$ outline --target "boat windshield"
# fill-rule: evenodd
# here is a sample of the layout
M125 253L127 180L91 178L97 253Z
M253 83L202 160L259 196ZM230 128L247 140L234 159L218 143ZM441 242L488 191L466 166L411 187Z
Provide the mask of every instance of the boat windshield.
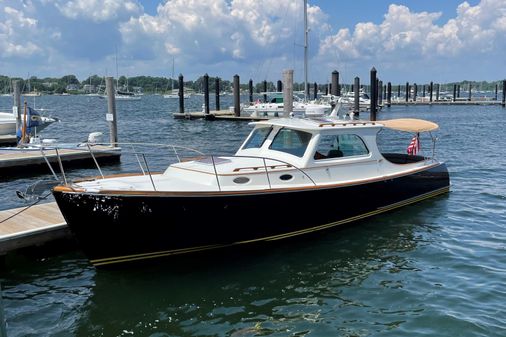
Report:
M285 128L282 128L276 135L273 140L269 148L273 150L284 152L300 157L304 155L310 140L312 136L311 133L305 132L303 131Z
M260 148L266 140L272 129L272 127L264 127L262 128L258 128L254 129L251 135L243 147L243 149L256 148Z

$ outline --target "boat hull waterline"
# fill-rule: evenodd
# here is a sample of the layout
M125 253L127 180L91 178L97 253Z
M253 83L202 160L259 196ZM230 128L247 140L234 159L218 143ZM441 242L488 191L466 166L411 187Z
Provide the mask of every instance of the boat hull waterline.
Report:
M347 223L388 211L448 192L449 188L449 175L445 164L441 163L411 174L356 184L294 189L241 192L172 193L168 192L122 193L86 193L62 189L52 191L67 223L76 236L83 250L93 265L98 266L149 259L258 242L277 240L301 235Z

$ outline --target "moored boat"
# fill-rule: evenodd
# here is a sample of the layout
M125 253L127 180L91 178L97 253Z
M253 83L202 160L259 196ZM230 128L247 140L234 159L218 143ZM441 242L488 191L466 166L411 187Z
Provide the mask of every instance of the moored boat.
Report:
M140 174L93 178L60 185L52 190L62 214L93 265L100 266L247 244L284 239L330 228L391 210L444 193L449 192L449 177L446 165L433 158L417 154L419 132L437 130L437 124L421 120L363 121L343 121L332 119L315 120L292 118L282 118L253 123L255 127L234 156L203 156L172 164L163 172L155 174L145 170ZM377 132L386 127L415 133L409 154L380 153L376 141Z

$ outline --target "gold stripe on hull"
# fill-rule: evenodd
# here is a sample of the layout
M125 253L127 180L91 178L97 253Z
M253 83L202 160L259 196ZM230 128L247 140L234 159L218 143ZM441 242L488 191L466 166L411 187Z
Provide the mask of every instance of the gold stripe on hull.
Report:
M89 261L95 266L100 266L117 263L130 262L141 260L170 256L216 249L230 247L243 244L267 241L273 241L297 236L326 229L359 220L392 210L427 199L449 192L449 186L408 199L389 205L381 207L373 211L330 223L297 231L266 237L259 238L250 240L240 241L228 244L220 244L200 246L187 248L139 254L123 256L91 260Z

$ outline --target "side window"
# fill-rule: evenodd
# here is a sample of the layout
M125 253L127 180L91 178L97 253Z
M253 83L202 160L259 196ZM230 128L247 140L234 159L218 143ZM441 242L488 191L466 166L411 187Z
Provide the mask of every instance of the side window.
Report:
M343 157L345 157L364 155L368 154L369 152L365 144L361 138L354 134L343 134L339 135L321 135L314 157L315 160Z
M260 148L266 140L272 129L271 127L266 127L262 128L258 128L253 131L252 134L248 140L243 147L243 149L254 148Z
M303 131L283 128L278 131L272 142L270 149L274 150L288 153L299 157L303 156L305 152L310 140L312 136L311 134Z

